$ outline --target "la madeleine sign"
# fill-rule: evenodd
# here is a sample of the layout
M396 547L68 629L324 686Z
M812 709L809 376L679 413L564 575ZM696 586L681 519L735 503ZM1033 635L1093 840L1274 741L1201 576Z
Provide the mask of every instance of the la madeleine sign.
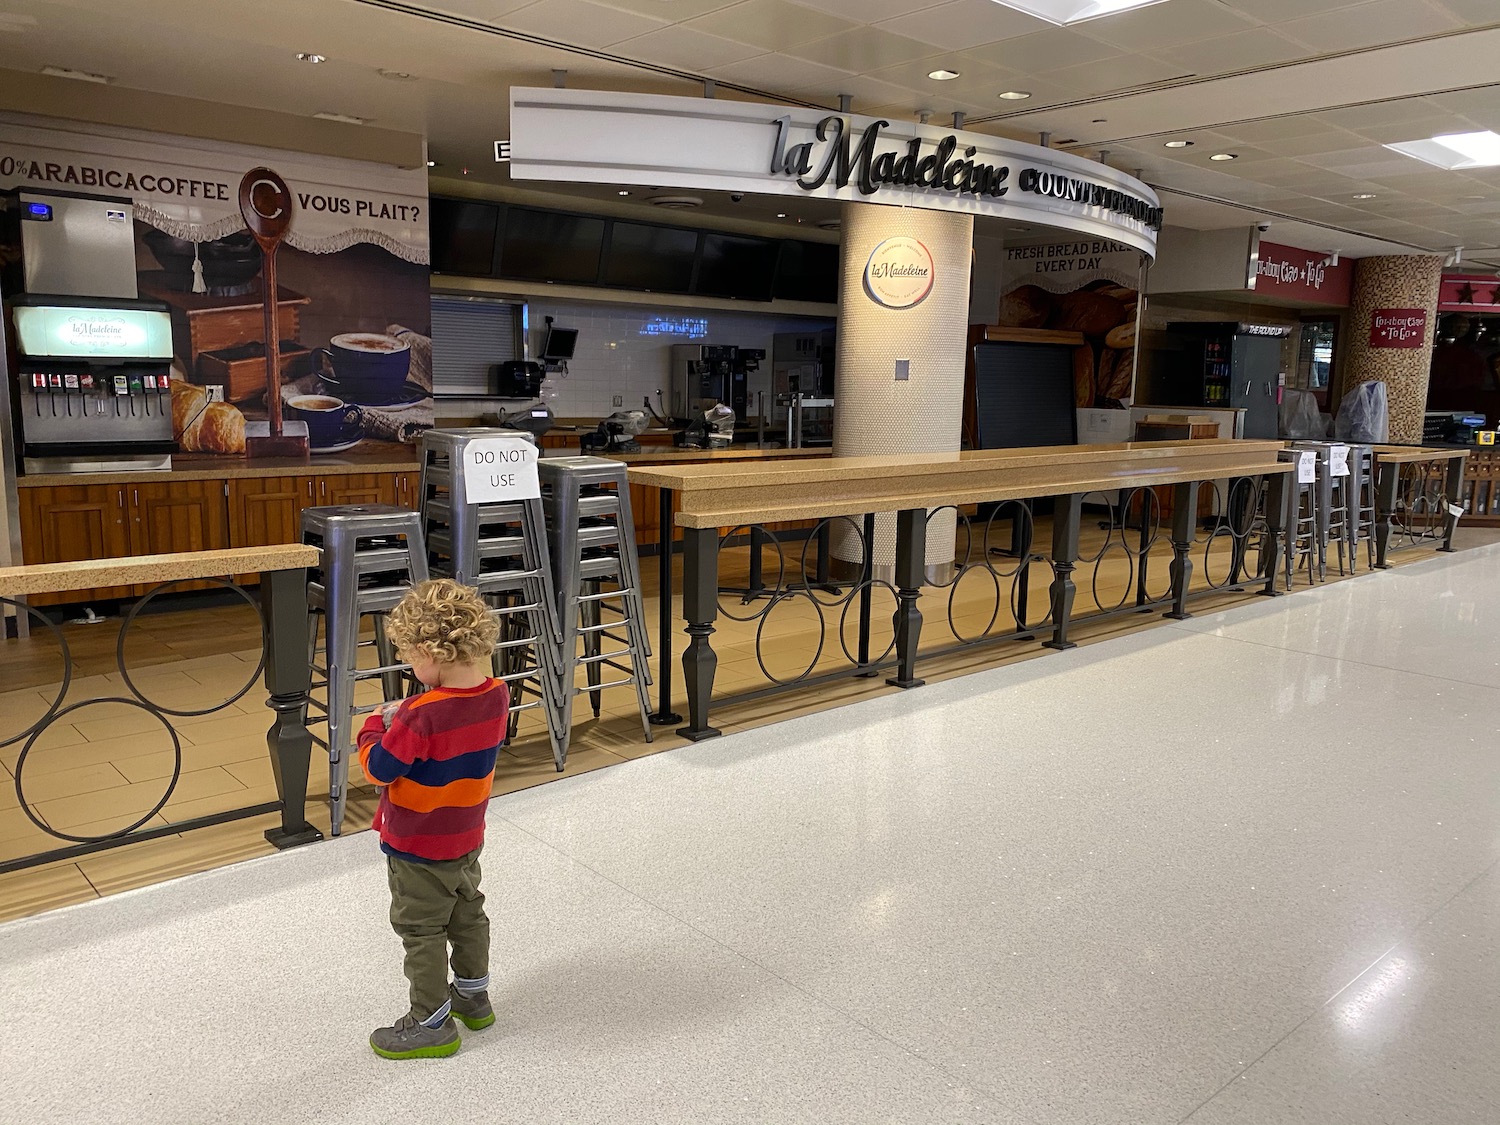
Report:
M943 210L1039 224L1127 244L1153 257L1163 218L1159 200L1146 184L1105 165L1053 150L981 134L803 108L689 98L562 89L512 88L510 170L513 179L617 184L829 199Z

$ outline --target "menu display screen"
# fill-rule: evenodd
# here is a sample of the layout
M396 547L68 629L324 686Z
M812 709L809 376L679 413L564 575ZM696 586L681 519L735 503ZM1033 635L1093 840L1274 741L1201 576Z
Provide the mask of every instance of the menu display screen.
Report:
M760 301L770 301L772 294L778 255L778 244L769 240L709 232L704 235L695 291L700 295Z
M508 278L566 283L595 284L599 277L606 223L604 219L510 206L507 211L500 265L501 275Z
M655 292L686 293L690 290L698 241L697 232L687 229L614 221L603 279L605 285Z
M475 276L488 276L493 270L494 251L499 221L499 208L494 204L434 197L431 201L431 210L429 226L432 266L437 272Z
M172 357L171 322L169 312L126 308L18 305L13 310L18 349L22 355L35 358L76 358L168 359Z

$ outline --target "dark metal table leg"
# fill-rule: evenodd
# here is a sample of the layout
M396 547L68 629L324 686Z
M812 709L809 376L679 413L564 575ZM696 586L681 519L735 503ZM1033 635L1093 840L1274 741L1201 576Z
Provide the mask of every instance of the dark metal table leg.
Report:
M923 618L918 607L918 600L925 575L927 512L922 509L900 511L897 518L896 579L898 605L893 622L898 669L897 676L886 681L890 685L906 689L922 686L924 681L916 677L915 670Z
M265 831L265 838L280 850L324 839L322 833L307 822L305 812L313 739L305 723L312 672L307 651L308 623L307 574L306 570L286 570L263 573L261 587L267 642L265 682L269 695L268 705L276 714L266 737L281 810L281 826Z
M671 710L673 665L672 643L674 534L673 527L673 491L662 487L658 490L659 502L660 530L658 549L659 575L658 587L659 603L658 673L659 705L657 712L649 717L653 725L667 725L682 722L681 715Z
M1446 554L1454 552L1453 541L1462 511L1462 497L1464 470L1466 457L1458 456L1449 459L1446 472L1444 489L1446 504L1444 515L1445 532L1443 546L1438 549Z
M1173 595L1173 609L1163 616L1175 620L1185 620L1193 616L1185 609L1193 568L1191 558L1191 552L1195 536L1197 483L1188 482L1175 485L1172 541L1174 556L1170 569Z
M1264 596L1273 597L1281 596L1282 592L1277 589L1278 575L1285 526L1289 517L1287 508L1294 489L1289 484L1287 473L1277 473L1267 479L1266 524L1266 553L1262 560L1266 578L1265 588L1259 592Z
M1149 564L1149 555L1151 544L1151 510L1156 495L1149 487L1139 490L1138 494L1140 498L1140 520L1138 546L1137 606L1144 607L1150 600L1148 590ZM1122 527L1128 527L1128 511L1122 514Z
M824 591L836 594L841 591L831 581L830 567L831 553L831 520L824 519L817 528L817 557L816 584Z
M1401 468L1400 463L1380 461L1377 468L1376 555L1375 569L1391 569L1387 559Z
M747 604L761 596L765 590L763 578L763 552L765 533L761 525L753 525L750 529L750 550L749 577L746 591L742 601Z
M1076 591L1072 578L1078 556L1080 539L1081 495L1073 494L1056 497L1053 518L1053 562L1056 576L1051 586L1051 600L1053 619L1053 638L1043 646L1063 651L1077 646L1067 638Z
M876 517L873 513L865 514L863 526L863 554L859 600L858 662L860 667L867 667L870 662L870 645ZM866 671L863 676L873 675L873 671Z
M690 717L689 725L677 732L694 743L718 736L722 732L707 725L717 665L717 657L710 643L718 608L718 564L719 538L717 529L685 528L684 533L684 615L690 640L682 658Z

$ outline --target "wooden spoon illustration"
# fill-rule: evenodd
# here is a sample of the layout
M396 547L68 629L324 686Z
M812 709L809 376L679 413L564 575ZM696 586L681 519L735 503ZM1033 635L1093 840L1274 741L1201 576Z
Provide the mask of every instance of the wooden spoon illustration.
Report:
M308 456L309 442L305 423L293 423L293 433L284 433L281 389L276 252L291 223L293 203L292 194L280 176L269 168L257 167L245 174L239 188L238 198L241 214L263 254L262 289L263 293L268 429L264 436L252 432L246 441L249 456Z

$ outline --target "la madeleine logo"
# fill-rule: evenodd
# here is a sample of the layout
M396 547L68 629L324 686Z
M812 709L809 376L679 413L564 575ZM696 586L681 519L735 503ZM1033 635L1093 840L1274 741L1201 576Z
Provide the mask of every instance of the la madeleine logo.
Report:
M921 242L913 238L898 236L883 241L872 252L865 271L865 288L870 297L882 306L894 309L906 309L920 304L931 292L935 279L935 266L931 253Z

